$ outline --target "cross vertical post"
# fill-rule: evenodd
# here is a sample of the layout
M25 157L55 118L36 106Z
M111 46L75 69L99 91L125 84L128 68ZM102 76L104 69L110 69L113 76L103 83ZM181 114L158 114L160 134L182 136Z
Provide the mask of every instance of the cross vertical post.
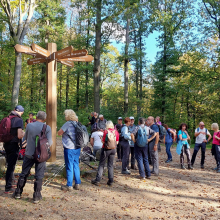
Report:
M52 134L52 139L53 143L51 147L51 157L48 161L48 162L52 162L56 161L56 141L57 121L57 62L58 61L54 60L49 62L47 60L46 65L46 104L47 122L47 126L48 124L51 128ZM57 51L57 47L56 43L48 43L47 45L47 49L51 54Z

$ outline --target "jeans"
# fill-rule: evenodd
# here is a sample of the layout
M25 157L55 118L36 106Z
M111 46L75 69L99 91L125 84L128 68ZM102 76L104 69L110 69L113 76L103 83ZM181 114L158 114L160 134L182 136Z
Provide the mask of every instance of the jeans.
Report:
M138 147L135 143L134 150L136 159L138 164L139 172L141 177L145 177L145 173L146 173L146 176L149 177L151 176L149 165L148 158L148 145L145 146L147 147ZM144 170L145 168L145 171Z
M81 184L80 176L79 159L80 154L81 150L81 148L77 149L72 149L64 148L64 156L66 168L67 182L67 186L72 186L73 184L73 177L74 175L75 184Z
M148 143L149 151L150 156L152 165L153 166L153 170L152 171L157 175L159 175L159 163L158 154L158 150L154 151L155 139L152 140L152 141Z
M18 143L14 142L10 143L6 143L5 142L4 147L6 154L7 168L5 180L6 180L5 191L9 191L12 187L12 183L14 176L14 172L16 164L18 158L19 148Z
M119 142L117 146L117 155L118 159L122 159L123 155L123 150L122 149L121 142Z
M16 193L22 194L24 186L25 186L27 179L28 176L33 165L35 164L35 176L34 189L34 193L33 197L36 198L36 197L39 198L41 197L42 183L42 179L43 179L46 166L46 162L40 162L42 163L37 162L36 163L34 159L31 159L25 156L24 159L22 166L22 171L20 175L19 174L19 179L17 185Z
M167 156L168 156L168 160L171 159L172 159L172 155L170 149L173 143L173 142L169 143L165 143Z
M196 157L197 154L201 146L201 165L204 165L205 158L206 144L205 142L202 143L198 144L196 143L194 147L194 151L192 156L192 160L191 161L192 165L194 164Z
M131 166L135 166L135 153L134 146L130 146L130 150L129 157L131 155ZM128 159L128 165L129 163L129 158Z
M180 161L181 165L184 165L184 153L185 153L187 157L187 161L188 165L191 165L190 154L190 152L189 147L188 149L186 144L183 144L180 156Z
M215 144L214 145L213 143L212 148L214 151L214 155L216 162L218 171L220 168L220 146Z
M122 171L126 171L128 169L129 159L130 150L130 146L128 142L129 141L122 141L121 143L123 151L122 164Z
M116 151L116 149L108 149L102 148L101 153L99 165L97 174L96 179L96 181L100 182L103 172L106 160L108 159L107 168L108 166L108 176L109 182L113 183L113 170L114 166L113 168L114 159Z

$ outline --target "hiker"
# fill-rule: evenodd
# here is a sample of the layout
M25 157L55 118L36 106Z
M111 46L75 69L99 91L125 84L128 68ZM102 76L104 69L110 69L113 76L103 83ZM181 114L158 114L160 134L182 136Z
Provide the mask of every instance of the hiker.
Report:
M11 121L11 125L10 134L12 135L12 139L8 142L4 142L3 146L5 150L6 156L7 167L5 179L6 180L5 191L6 194L11 193L14 191L13 186L14 172L19 152L19 144L20 146L22 145L22 141L21 141L24 135L23 126L23 121L21 117L24 112L24 108L20 105L17 105L14 110L13 112L12 110L9 116Z
M36 162L36 161L33 156L35 152L36 144L36 138L42 130L44 123L46 120L47 114L43 111L39 111L37 114L35 123L30 123L27 125L25 134L24 139L26 140L27 144L26 148L25 155L22 166L22 171L19 177L16 190L15 191L14 198L16 199L20 199L25 185L28 177L30 173L31 168L35 165L35 177L34 188L33 201L34 203L38 203L42 198L41 192L42 188L42 183L46 166L46 161L44 162ZM49 146L53 145L52 144L52 137L51 130L50 126L47 125L46 129L45 134L47 138Z
M122 117L118 117L118 122L115 126L115 129L118 131L119 135L119 143L117 145L117 158L118 156L117 162L121 162L122 161L122 157L123 153L122 147L120 142L122 141L121 130L123 126L122 120L124 119Z
M97 174L95 179L91 181L92 184L97 185L100 183L104 168L106 161L107 160L108 160L107 164L108 172L108 180L107 184L110 186L112 186L113 182L113 176L114 178L113 172L113 168L114 168L113 164L115 156L116 150L116 145L118 144L119 140L119 133L114 128L112 121L107 121L106 124L106 130L104 131L103 140L102 138L103 146L101 152L100 160Z
M89 123L91 126L91 130L93 130L93 126L96 121L95 115L94 117L95 112L91 112L90 116L92 117L91 120L89 116L88 118L90 122Z
M205 127L204 121L203 123L202 120L199 124L199 128L196 128L195 131L195 135L196 139L194 148L194 152L193 153L191 163L193 167L196 157L196 156L200 148L201 148L201 169L205 169L204 168L205 157L206 145L208 142L212 137L208 130ZM207 137L208 135L208 139L207 141Z
M149 166L148 157L148 146L147 142L148 142L155 138L156 134L157 135L155 131L154 131L150 128L146 126L145 125L145 119L143 118L139 118L138 122L138 126L136 126L136 129L135 129L133 134L135 137L133 141L135 141L134 147L135 155L138 165L140 177L140 179L145 179L145 177L149 179L150 179L151 174ZM152 138L148 139L148 138L150 134Z
M131 164L130 168L136 170L138 169L136 165L135 164L135 155L134 148L134 144L133 140L131 140L130 145L130 151L129 156L130 157L131 154ZM136 125L134 124L135 120L133 116L130 117L131 123L128 128L130 133L134 133L135 129L136 129ZM128 159L128 166L129 164L129 158Z
M162 125L161 121L160 120L160 116L157 116L155 120L155 123L158 125Z
M150 141L148 142L149 154L153 168L151 172L152 174L159 175L159 166L158 149L157 149L159 138L159 130L158 125L154 123L154 117L150 116L147 119L148 126L154 131L156 132L156 136ZM151 138L151 135L148 137Z
M127 116L124 120L125 126L123 126L121 131L122 135L122 141L120 143L122 147L123 151L122 164L122 174L130 174L130 172L128 168L129 157L130 149L130 143L132 139L131 138L131 133L129 131L129 126L131 122L130 118L128 117Z
M170 149L173 143L173 141L172 134L174 137L174 141L175 139L176 133L172 130L169 128L167 124L164 124L164 126L167 132L165 137L165 141L166 151L168 158L165 162L166 163L168 163L172 161L172 155Z
M92 132L92 134L90 140L90 144L92 145L93 149L93 154L96 158L96 152L100 149L102 148L103 144L102 145L103 132L97 129L93 129Z
M68 191L72 191L73 189L78 190L81 183L80 175L79 160L81 149L82 148L76 148L76 129L74 125L74 123L78 122L78 118L75 112L71 109L68 109L64 111L64 112L66 123L62 126L58 132L58 136L62 136L62 142L64 149L64 157L66 168L67 184L61 186L61 190ZM73 184L73 176L75 181L74 187Z
M104 131L106 128L106 124L107 120L105 119L104 119L103 115L99 115L99 119L97 123L97 127L100 131Z
M37 121L33 118L34 114L33 113L29 113L29 117L25 122L25 129L27 125L27 124L32 123Z
M188 169L192 170L194 168L191 165L190 151L190 147L188 143L188 140L190 140L190 137L187 131L187 124L183 123L179 126L179 128L177 140L178 144L177 145L176 151L178 155L180 155L181 170L182 169L186 169L184 165L184 153L185 153L187 157Z
M216 162L217 166L213 169L217 171L217 173L220 173L220 134L219 127L217 123L213 123L211 126L211 130L215 131L214 132L213 136L212 149L211 148L212 155L214 155Z

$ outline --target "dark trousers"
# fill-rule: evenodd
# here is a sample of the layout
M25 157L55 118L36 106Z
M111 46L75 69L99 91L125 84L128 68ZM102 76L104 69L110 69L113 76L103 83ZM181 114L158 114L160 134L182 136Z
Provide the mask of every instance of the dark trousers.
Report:
M122 159L123 153L122 147L120 143L120 141L117 146L117 155L118 159Z
M24 186L25 186L27 179L28 175L30 174L30 170L35 163L35 177L34 188L34 192L33 197L36 198L41 198L42 183L42 179L43 179L46 166L46 162L39 163L34 161L34 159L27 158L25 155L22 167L22 171L19 177L18 183L17 184L17 188L15 192L18 193L22 194Z
M184 165L184 153L185 153L187 157L187 162L189 166L191 163L190 156L190 152L189 147L188 149L186 144L183 144L180 156L180 161L181 165Z
M99 165L97 174L96 179L96 181L100 182L103 172L106 161L108 159L107 167L108 169L108 176L109 182L113 182L113 172L114 166L113 168L114 159L116 151L116 149L108 149L110 150L102 148L101 152Z
M121 143L123 151L122 164L122 171L126 171L128 169L129 159L130 150L130 146L128 142L129 141L122 141Z
M214 156L216 161L218 171L220 168L220 146L215 144L212 144L212 152Z
M18 158L19 148L18 143L14 142L12 143L6 143L5 142L4 147L6 154L7 169L6 174L5 181L6 179L5 191L9 191L12 187L12 183L14 176L14 172L16 164Z
M200 148L201 148L201 165L204 165L205 158L206 144L204 141L203 143L199 144L196 143L194 147L194 151L192 157L191 164L193 165L195 161L196 157L197 154Z
M149 165L148 158L148 145L145 146L147 147L139 147L135 144L134 148L136 160L137 160L139 171L141 177L145 177L145 173L146 173L146 176L149 177L151 176ZM144 170L145 168L145 171Z
M158 150L154 151L155 139L152 140L152 141L148 143L149 151L150 156L151 164L153 167L152 171L157 175L159 175L159 161L158 154Z
M130 146L130 151L129 156L131 156L131 166L135 166L135 153L134 146ZM128 159L128 165L129 163L129 157Z

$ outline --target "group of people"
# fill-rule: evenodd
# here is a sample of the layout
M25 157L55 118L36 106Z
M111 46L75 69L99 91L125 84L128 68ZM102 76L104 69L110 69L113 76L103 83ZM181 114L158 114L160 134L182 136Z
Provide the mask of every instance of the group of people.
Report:
M180 156L181 169L186 169L184 165L184 154L186 154L188 166L188 169L192 169L195 162L196 156L200 148L202 153L201 164L201 168L204 169L206 145L212 137L210 133L205 127L204 123L200 122L198 127L195 131L196 140L193 154L191 159L189 148L190 148L188 141L190 137L187 131L187 124L182 123L177 132L173 129L169 128L167 124L161 124L159 116L155 119L151 116L146 119L142 117L138 119L138 125L135 125L135 119L133 116L124 118L119 117L116 126L111 121L107 121L103 116L93 112L91 115L90 123L92 128L92 132L90 142L93 148L94 156L100 150L100 155L98 171L95 179L90 182L97 186L101 180L106 160L108 171L108 185L112 186L114 180L113 169L114 169L113 162L117 152L117 161L121 163L121 173L128 176L131 172L131 169L135 170L139 169L140 179L150 178L153 175L159 175L159 161L158 156L159 144L159 140L165 143L167 156L166 164L172 162L172 155L170 149L176 138L177 140L177 146L176 151ZM42 182L46 166L46 162L36 162L33 157L36 146L36 137L43 129L47 116L45 112L39 111L36 116L36 120L34 121L32 112L29 116L29 120L26 121L26 132L23 131L23 121L21 117L24 112L24 108L19 104L11 113L11 135L14 137L8 142L4 143L4 147L6 154L7 165L6 178L5 193L9 193L13 192L13 196L17 199L21 198L22 193L32 166L35 164L35 176L33 200L35 204L42 199L41 193L42 187ZM58 130L58 135L62 137L62 142L64 149L64 158L66 167L67 179L67 184L61 186L61 189L67 191L78 190L81 184L80 175L79 160L81 149L77 147L77 124L79 124L77 115L73 110L68 109L64 112L66 123ZM217 123L213 123L211 128L214 132L213 139L212 153L215 157L217 166L215 170L220 173L220 131ZM15 188L13 180L15 167L18 156L19 149L19 145L24 139L27 144L21 173ZM45 133L48 140L48 144L52 145L51 127L47 125ZM160 132L165 129L165 133ZM152 170L149 168L152 164ZM73 184L73 178L75 183Z

